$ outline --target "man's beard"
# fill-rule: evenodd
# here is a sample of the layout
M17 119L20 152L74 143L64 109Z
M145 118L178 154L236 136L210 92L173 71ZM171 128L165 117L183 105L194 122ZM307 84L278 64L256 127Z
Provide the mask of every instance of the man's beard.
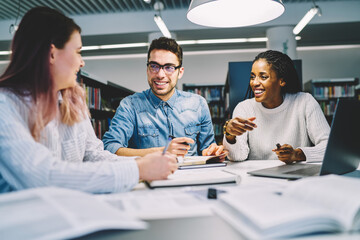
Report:
M150 87L155 94L161 96L165 96L171 92L172 92L175 87L176 86L171 87L168 91L164 92L155 91L157 90L153 88L155 88L152 84Z
M171 87L168 91L164 92L158 92L160 91L164 91L162 90L157 90L155 85L156 85L154 81L153 80L150 84L149 82L149 85L152 91L155 95L164 96L165 96L172 92L176 86L175 84L175 86L171 86Z

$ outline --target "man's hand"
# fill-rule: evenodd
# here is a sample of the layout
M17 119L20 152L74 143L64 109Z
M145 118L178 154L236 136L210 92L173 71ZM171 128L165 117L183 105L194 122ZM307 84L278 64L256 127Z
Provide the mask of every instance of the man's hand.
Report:
M139 170L139 176L141 180L150 181L155 180L167 179L168 175L174 173L177 169L177 163L176 156L167 152L163 156L161 152L156 152L148 154L147 155L136 160Z
M194 144L194 140L190 138L184 137L178 137L180 138L175 138L171 141L167 150L170 153L174 154L178 156L183 156L187 153L190 148L190 144Z
M215 143L212 143L210 146L202 151L202 155L205 156L209 156L213 155L218 156L222 154L225 154L219 158L221 159L219 160L224 161L226 156L228 155L228 151L226 150L224 150L224 146L220 145L220 146Z
M291 145L287 144L285 144L281 146L280 144L276 144L277 147L278 148L271 150L277 154L279 160L287 164L291 164L298 161L304 161L306 160L306 156L304 154L301 149L293 149L293 147Z

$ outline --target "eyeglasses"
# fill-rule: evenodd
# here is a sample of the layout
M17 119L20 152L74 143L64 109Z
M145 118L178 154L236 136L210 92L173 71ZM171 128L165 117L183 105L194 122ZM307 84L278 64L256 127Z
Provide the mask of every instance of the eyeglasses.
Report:
M148 62L147 65L152 73L157 73L162 69L166 72L164 73L170 74L174 73L177 69L181 67L181 65L177 66L169 65L161 65L157 63L152 62Z

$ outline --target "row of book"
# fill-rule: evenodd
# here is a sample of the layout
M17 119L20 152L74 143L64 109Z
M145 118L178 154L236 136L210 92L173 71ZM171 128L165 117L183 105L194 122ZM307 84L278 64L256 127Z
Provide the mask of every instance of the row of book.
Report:
M214 123L213 125L214 131L215 136L222 136L223 134L223 124L218 123Z
M332 100L334 101L322 102L319 103L322 110L326 116L330 116L334 114L336 107L336 100Z
M224 93L224 87L221 86L217 87L202 87L187 89L186 91L194 93L202 96L209 102L216 101L220 101L225 98L224 97L223 95Z
M314 86L313 93L314 93L314 97L318 99L336 98L341 97L354 97L355 95L355 86L353 85L339 85L335 86Z
M101 90L100 88L96 88L89 86L88 87L85 83L81 82L80 86L81 85L85 91L86 97L86 101L88 108L92 109L101 110L102 108Z
M111 118L103 119L96 119L92 118L91 121L93 127L95 132L95 135L100 139L102 139L103 136L109 127L111 120Z
M213 105L209 106L210 112L212 118L223 118L224 116L224 107L217 104L215 105Z

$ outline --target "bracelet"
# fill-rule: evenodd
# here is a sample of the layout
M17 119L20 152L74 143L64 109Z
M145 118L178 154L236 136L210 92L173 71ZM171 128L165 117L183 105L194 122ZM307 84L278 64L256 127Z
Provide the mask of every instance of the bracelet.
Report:
M226 129L227 126L230 120L227 120L224 125L223 128L223 134L226 136L236 136L234 135L233 135L227 132Z

